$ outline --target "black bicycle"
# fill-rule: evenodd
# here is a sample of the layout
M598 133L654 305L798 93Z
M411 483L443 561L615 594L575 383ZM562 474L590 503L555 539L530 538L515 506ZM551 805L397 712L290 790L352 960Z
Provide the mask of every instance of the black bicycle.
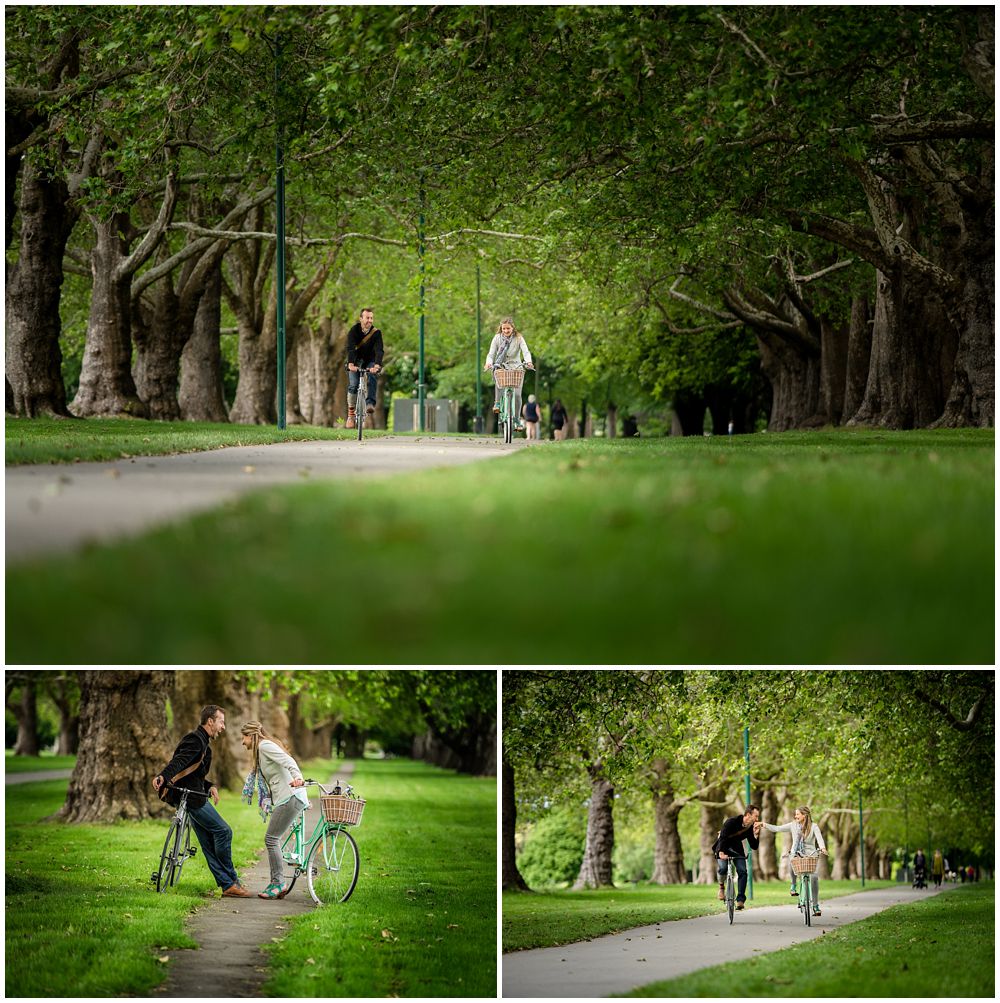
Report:
M372 421L373 415L368 415L367 410L368 374L372 371L367 368L358 367L359 381L358 396L355 416L358 442L362 440L364 427L366 420Z
M736 876L737 872L734 860L730 855L727 860L727 865L725 885L725 902L730 924L733 923L734 918L736 895Z
M171 822L161 855L158 869L151 874L150 879L159 894L178 883L185 861L197 854L198 849L192 842L192 828L187 804L189 795L207 796L202 792L166 785L170 789L180 792L181 798Z

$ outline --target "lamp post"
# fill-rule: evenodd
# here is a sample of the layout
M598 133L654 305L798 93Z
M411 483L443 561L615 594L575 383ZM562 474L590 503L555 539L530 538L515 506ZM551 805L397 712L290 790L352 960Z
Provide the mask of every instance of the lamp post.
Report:
M484 424L482 410L482 381L481 350L481 299L480 266L477 261L476 272L476 414L474 422L474 430L476 434L482 434L484 430Z
M744 728L744 751L746 772L745 775L745 804L749 805L751 801L750 758L749 747L749 728ZM748 848L747 869L747 874L749 898L753 900L752 849Z
M419 268L420 276L419 299L419 355L418 390L419 432L425 432L425 302L424 269L424 215L425 193L421 185L420 194L420 208L418 239Z
M860 840L861 879L862 888L865 886L865 851L863 827L863 796L859 787L859 818Z
M281 53L280 39L275 41L275 96L277 127L276 150L276 236L277 243L276 264L277 303L276 308L277 334L277 426L280 431L286 429L286 362L285 355L286 333L285 266L285 187L282 115L280 105L280 63Z

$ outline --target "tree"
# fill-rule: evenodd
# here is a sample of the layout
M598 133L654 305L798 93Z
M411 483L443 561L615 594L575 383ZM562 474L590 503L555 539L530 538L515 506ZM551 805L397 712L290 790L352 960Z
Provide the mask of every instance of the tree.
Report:
M167 730L166 705L172 689L172 674L164 671L102 671L82 672L80 679L80 742L77 761L69 785L65 802L55 817L59 820L74 823L107 823L122 819L139 820L154 817L163 811L151 783L153 778L168 761L172 751Z
M14 714L17 721L17 737L14 751L15 755L37 756L39 752L37 694L37 680L35 672L11 672L6 674L5 683L5 705L7 710Z

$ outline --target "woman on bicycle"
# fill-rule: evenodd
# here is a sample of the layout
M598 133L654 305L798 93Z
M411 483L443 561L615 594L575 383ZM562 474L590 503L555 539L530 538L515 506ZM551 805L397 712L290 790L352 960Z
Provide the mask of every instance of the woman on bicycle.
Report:
M500 324L491 344L484 369L490 370L499 365L508 365L515 366L522 362L525 368L532 369L533 365L531 354L522 336L517 331L511 319L506 317ZM522 402L522 389L518 386L514 391L514 413L517 417L517 430L523 430L524 426L521 418ZM495 399L493 409L494 413L500 413L500 387L495 384Z
M290 886L284 879L284 863L281 851L282 839L308 805L308 797L303 789L304 781L298 765L282 744L267 733L259 721L248 721L241 728L243 746L251 753L253 768L246 780L243 791L244 800L252 804L256 788L262 818L270 817L265 837L270 869L270 884L257 897L273 899L283 898Z
M804 806L796 809L793 814L793 821L782 825L774 825L764 822L764 827L772 832L788 832L792 834L793 846L790 856L815 856L818 851L826 855L827 851L822 835L817 824L813 821L810 808ZM812 873L812 893L813 915L821 916L819 902L819 884L818 873ZM790 865L791 879L791 895L797 897L796 874Z

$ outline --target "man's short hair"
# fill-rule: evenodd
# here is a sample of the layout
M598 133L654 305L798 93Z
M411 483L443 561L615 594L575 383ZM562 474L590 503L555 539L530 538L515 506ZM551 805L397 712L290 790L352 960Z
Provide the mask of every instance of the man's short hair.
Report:
M744 814L755 811L759 813L761 811L760 807L754 804L748 804Z
M361 310L359 315L363 314L366 312L370 313L374 313L373 309L370 307L366 307Z
M225 714L224 709L216 705L208 705L202 708L200 716L200 725L205 725L208 721L213 719L217 713L221 711Z

